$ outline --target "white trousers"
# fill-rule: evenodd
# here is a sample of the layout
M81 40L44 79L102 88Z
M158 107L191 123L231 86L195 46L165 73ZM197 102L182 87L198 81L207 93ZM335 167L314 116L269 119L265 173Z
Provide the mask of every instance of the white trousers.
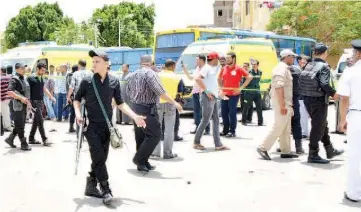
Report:
M348 150L347 171L347 187L346 192L348 197L354 200L361 200L361 144L360 140L361 134L361 127L360 123L361 117L361 112L355 111L350 111L347 116L347 120L348 124L347 129L347 145Z
M10 100L4 100L6 101L1 101L1 113L3 117L3 123L4 129L9 129L11 128L10 111L9 104Z
M302 135L309 136L309 131L308 127L309 123L309 115L305 106L303 100L299 100L300 108L301 124L302 131Z

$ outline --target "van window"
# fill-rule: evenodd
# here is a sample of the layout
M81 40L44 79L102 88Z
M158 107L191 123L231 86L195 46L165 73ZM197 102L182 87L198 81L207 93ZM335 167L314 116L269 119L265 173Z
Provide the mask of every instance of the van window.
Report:
M339 65L339 67L337 71L339 72L337 73L343 73L343 72L347 66L347 62L341 62Z
M280 51L284 50L285 49L290 49L295 52L295 41L293 40L283 39L279 39Z

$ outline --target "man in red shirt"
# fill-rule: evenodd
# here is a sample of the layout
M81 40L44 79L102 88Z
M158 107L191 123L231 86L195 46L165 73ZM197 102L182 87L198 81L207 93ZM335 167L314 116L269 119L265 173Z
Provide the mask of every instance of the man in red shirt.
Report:
M253 77L246 71L242 68L236 65L236 54L232 52L227 54L226 59L227 64L221 71L218 77L218 82L222 92L229 98L221 100L221 110L223 122L223 132L220 132L221 136L232 137L236 137L237 115L237 104L239 100L241 90L245 88L249 84ZM240 87L240 83L244 76L246 80Z

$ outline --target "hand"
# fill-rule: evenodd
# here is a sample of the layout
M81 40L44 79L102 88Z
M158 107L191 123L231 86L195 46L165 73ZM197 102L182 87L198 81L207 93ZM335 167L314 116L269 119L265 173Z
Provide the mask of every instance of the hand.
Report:
M347 122L345 121L341 121L339 124L339 131L344 132L348 131L347 130Z
M286 115L288 111L288 110L284 104L282 107L281 105L280 111L281 115Z
M339 100L339 96L336 92L336 95L335 93L333 97L332 97L334 101L338 101Z
M27 98L23 98L22 97L21 102L31 107L31 103Z
M77 116L76 119L77 124L79 125L83 122L83 118L79 116Z
M182 112L183 110L182 106L177 102L176 102L175 106L179 112Z
M144 120L146 119L146 117L138 115L134 118L134 121L138 127L142 127L145 128L146 126L146 124Z
M225 92L221 91L219 91L219 97L224 100L229 100L229 99L225 94Z
M206 94L209 99L209 100L213 100L214 98L213 94L212 93L208 93Z
M242 90L236 90L234 91L233 92L233 93L235 96L240 95L241 91Z
M67 102L68 104L72 104L72 102L71 98L67 97Z

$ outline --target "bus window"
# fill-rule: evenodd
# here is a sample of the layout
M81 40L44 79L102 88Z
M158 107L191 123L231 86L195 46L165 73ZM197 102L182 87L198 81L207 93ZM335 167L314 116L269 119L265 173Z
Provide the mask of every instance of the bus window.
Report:
M302 41L298 40L296 40L295 43L295 53L299 55L302 54Z
M156 44L156 48L162 48L181 47L185 47L194 42L195 40L195 35L192 31L191 33L180 33L172 34L158 35L157 37Z
M290 49L294 51L295 51L295 42L294 40L284 39L279 39L280 51L284 50L285 49Z
M312 47L311 46L311 42L309 41L303 41L304 46L303 49L304 49L303 54L308 55L306 56L310 56L312 55L311 51Z
M226 34L220 33L206 32L200 32L200 38L204 39L205 38L210 38L224 35Z

